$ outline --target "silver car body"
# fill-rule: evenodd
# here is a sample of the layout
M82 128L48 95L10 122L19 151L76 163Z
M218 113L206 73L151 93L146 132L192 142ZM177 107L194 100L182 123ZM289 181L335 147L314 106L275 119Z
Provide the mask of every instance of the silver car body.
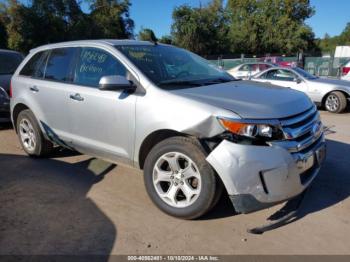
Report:
M158 88L126 57L113 46L118 45L153 45L148 42L112 40L78 41L44 46L33 50L19 67L13 78L13 96L11 103L13 122L19 108L24 106L33 111L45 135L58 144L73 148L83 153L120 163L124 163L142 168L148 143L167 132L175 132L205 140L221 134L226 131L216 118L234 119L254 122L267 122L281 125L289 139L273 142L268 146L241 145L223 139L208 155L207 160L218 173L238 211L244 213L253 211L296 196L306 188L316 176L323 158L325 143L319 115L312 102L303 93L273 86L246 81L237 81L206 86L168 91ZM103 91L88 87L29 78L18 75L22 68L31 57L38 51L64 47L85 47L101 48L114 56L128 69L137 83L138 89L135 93L126 95L119 91ZM84 99L78 102L68 98L78 94Z
M298 72L296 68L287 68L279 67L277 68L271 68L254 76L252 79L254 81L268 83L297 90L306 93L310 97L312 101L318 104L323 104L328 94L334 91L340 91L344 93L348 98L350 95L350 83L346 81L336 79L313 77L315 78L308 79ZM264 78L265 75L275 71L279 71L281 75L281 79L272 79ZM293 77L282 77L288 75Z

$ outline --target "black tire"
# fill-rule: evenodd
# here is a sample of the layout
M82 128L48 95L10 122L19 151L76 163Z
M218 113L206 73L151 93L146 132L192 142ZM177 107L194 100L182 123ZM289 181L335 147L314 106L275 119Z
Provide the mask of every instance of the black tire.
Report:
M186 137L173 137L165 140L156 145L147 156L144 167L144 180L147 191L151 199L158 208L164 212L175 217L186 219L194 219L203 215L209 211L219 199L216 193L217 188L221 189L217 184L217 180L215 172L208 162L206 160L206 152L197 140ZM198 168L201 180L201 190L196 199L191 205L184 207L174 207L165 202L158 194L153 183L153 169L158 159L165 154L170 153L171 152L178 152L190 158Z
M30 156L38 157L42 157L47 155L52 152L53 148L53 144L48 140L45 138L33 113L28 109L20 112L18 116L16 125L17 129L17 133L22 147L25 152ZM21 137L20 124L22 120L26 120L27 121L32 125L35 137L36 137L36 142L35 147L31 150L30 150L24 145Z
M324 105L326 110L332 113L340 113L344 111L346 109L347 105L347 99L343 93L339 91L334 91L327 95ZM327 102L331 97L337 100L338 106L336 107L331 107L327 105Z

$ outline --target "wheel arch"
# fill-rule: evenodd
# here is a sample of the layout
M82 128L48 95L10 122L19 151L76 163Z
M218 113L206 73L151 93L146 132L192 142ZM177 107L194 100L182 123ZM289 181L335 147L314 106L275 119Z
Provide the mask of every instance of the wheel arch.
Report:
M340 92L345 95L345 96L348 100L350 97L350 93L345 91L341 89L334 89L336 90L332 90L328 92L323 96L322 101L322 106L325 106L326 98L327 100L328 95L334 92Z
M149 153L155 145L164 140L171 137L180 136L188 136L188 134L182 133L174 130L168 129L160 129L162 130L157 130L148 135L143 141L140 147L139 153L138 156L138 164L140 169L143 169L146 158Z

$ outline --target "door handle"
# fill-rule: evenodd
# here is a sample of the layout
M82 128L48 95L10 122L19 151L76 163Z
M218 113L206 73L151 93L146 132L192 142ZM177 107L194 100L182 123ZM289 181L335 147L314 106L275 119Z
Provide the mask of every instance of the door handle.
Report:
M29 88L32 92L36 93L39 92L39 88L38 90L37 86L32 86Z
M81 97L82 96L78 93L74 94L75 95L71 94L70 96L70 99L78 101L84 101L84 99L85 98Z

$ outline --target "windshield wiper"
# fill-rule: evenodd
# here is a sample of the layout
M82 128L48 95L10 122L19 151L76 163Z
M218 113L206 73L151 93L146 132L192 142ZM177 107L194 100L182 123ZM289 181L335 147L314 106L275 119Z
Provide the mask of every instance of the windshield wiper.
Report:
M204 84L197 82L199 81L193 81L185 80L187 81L173 80L169 80L165 81L162 81L158 83L158 86L201 86Z
M242 79L238 79L232 78L233 79L225 78L216 78L214 79L208 79L207 83L208 82L219 83L223 83L235 81L239 81Z

